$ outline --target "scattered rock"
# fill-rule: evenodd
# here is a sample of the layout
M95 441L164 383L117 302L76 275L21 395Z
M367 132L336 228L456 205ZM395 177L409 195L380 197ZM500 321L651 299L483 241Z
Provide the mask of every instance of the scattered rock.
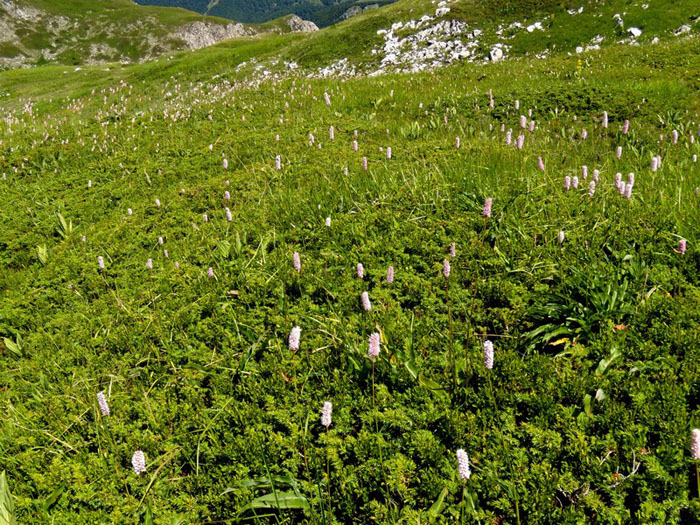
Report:
M188 49L192 50L213 45L221 41L233 38L252 35L256 32L239 23L232 23L224 26L197 21L188 24L178 29L173 36L183 41Z
M364 8L357 5L351 7L340 17L342 20L346 20L363 12L370 10L379 8L379 4L369 4L371 5L364 6Z
M685 33L691 31L691 26L687 24L683 25L675 31L674 30L674 35L678 36Z
M362 13L362 8L356 5L351 7L342 14L340 18L343 20L346 20L359 14Z
M628 29L628 33L634 38L638 38L642 34L642 30L636 27L631 27Z
M314 22L308 21L301 19L298 15L293 15L288 18L286 22L292 31L297 32L311 32L318 31L318 26Z
M503 57L503 52L501 48L499 47L493 47L490 52L489 57L492 62L496 62L500 61Z

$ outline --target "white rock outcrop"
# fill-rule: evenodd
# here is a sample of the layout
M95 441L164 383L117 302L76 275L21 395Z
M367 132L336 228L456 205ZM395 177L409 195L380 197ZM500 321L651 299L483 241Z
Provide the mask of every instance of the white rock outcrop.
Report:
M288 18L286 22L290 29L295 32L311 32L318 31L318 26L313 22L305 20L296 15L293 15Z
M221 41L228 39L245 36L250 36L256 34L254 31L239 23L232 23L225 26L197 21L183 26L176 31L173 36L183 41L188 49L192 50L213 45Z

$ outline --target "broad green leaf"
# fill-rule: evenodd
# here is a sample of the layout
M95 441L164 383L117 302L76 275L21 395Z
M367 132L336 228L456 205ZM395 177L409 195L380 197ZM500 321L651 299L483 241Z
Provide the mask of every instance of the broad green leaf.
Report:
M239 515L252 510L261 509L274 509L281 510L286 509L309 510L310 506L308 501L304 496L296 494L292 492L277 492L258 497L241 509Z
M592 414L591 406L591 402L592 398L590 394L586 394L583 401L584 405L584 410L586 414L590 417Z
M428 512L429 516L434 519L441 514L444 508L444 500L448 493L448 488L444 487L434 504L430 508Z
M3 342L6 348L16 355L17 357L21 357L22 355L22 350L20 344L7 338L3 338Z
M14 525L17 523L14 511L14 506L7 482L5 470L0 475L0 525Z

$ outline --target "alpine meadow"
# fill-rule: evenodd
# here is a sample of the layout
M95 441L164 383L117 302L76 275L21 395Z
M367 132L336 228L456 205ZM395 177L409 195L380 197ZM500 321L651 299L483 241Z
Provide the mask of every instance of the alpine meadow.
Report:
M321 29L297 16L257 13L255 27L170 7L144 7L125 0L0 0L0 345L0 525L61 524L672 524L700 524L700 4L695 0L396 0ZM304 2L321 10L338 2Z

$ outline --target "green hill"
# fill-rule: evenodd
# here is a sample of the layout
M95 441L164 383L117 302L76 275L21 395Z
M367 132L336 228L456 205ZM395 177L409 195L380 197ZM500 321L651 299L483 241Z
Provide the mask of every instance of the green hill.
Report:
M230 38L255 35L273 30L277 32L288 32L293 29L281 19L266 25L239 24L221 18L207 17L179 8L141 7L128 0L62 0L58 2L43 0L6 0L0 4L0 69L52 63L79 65L109 62L139 62L178 50L199 48Z
M402 0L313 34L285 33L238 39L137 64L51 65L0 72L0 504L0 523L522 523L699 523L700 505L696 475L700 420L700 163L700 39L694 1L641 5L596 1L566 8L538 2L432 4ZM489 59L499 42L504 56Z

